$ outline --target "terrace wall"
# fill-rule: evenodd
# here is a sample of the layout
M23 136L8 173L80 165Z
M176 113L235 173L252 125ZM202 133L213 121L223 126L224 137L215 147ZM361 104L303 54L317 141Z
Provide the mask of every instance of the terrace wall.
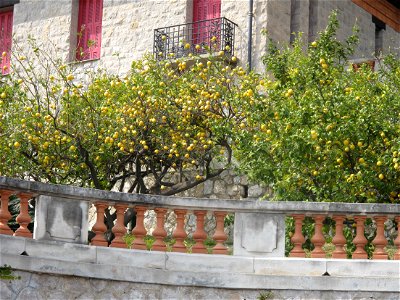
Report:
M238 201L201 199L120 193L18 180L0 176L0 265L9 264L21 280L0 281L0 299L60 298L65 299L109 298L116 299L134 298L219 299L255 299L262 293L274 299L398 299L400 292L400 237L399 233L400 207L394 204L326 203L296 202ZM216 230L212 238L217 242L209 251L205 247L202 217L208 210L216 216ZM315 220L315 234L310 238L315 247L307 256L301 245L304 241L302 234L302 221L305 215ZM133 207L137 213L136 225L132 232L136 237L130 247L123 238L127 230L122 221L126 207ZM177 225L172 235L176 242L168 249L165 245L165 231L163 218L168 208L177 214ZM115 235L110 244L104 238L105 227L103 222L104 208L114 206L117 211L117 218L112 231ZM355 220L356 232L353 242L357 247L355 251L346 255L343 237L343 226L348 226L344 220ZM322 232L322 222L327 216L336 221L332 242L335 249L329 256L323 246L327 242ZM235 213L233 254L229 256L224 231L224 216L228 213ZM194 213L197 219L193 238L196 243L190 249L182 243L186 235L183 219L185 215ZM376 232L372 240L375 249L369 259L364 247L366 243L364 224L368 217L376 223ZM285 257L285 216L292 216L295 220L295 231L291 239L295 247L289 251L289 257ZM89 202L95 204L98 218L93 230L96 234L88 246L86 235L88 227L87 212ZM11 216L8 211L9 199L20 199L20 211L16 220L20 227L14 231L7 225ZM143 228L143 215L146 210L157 211L157 227L151 234ZM31 198L37 199L33 234L29 229L28 203ZM143 239L145 235L152 235L156 240L148 251ZM396 224L397 230L389 233L384 222Z

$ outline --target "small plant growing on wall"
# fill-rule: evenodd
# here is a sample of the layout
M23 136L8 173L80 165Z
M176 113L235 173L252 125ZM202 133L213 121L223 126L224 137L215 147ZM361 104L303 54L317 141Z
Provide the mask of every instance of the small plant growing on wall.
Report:
M5 264L4 266L0 267L0 280L12 280L21 279L21 277L20 276L16 276L12 274L12 270L11 266Z
M272 291L263 291L265 292L260 292L258 298L257 296L257 300L266 300L273 299L274 297L274 295Z

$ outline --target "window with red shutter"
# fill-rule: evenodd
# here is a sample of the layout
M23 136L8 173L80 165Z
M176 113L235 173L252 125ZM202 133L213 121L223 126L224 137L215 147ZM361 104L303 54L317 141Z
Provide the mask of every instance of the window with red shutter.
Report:
M203 21L218 18L220 18L221 8L221 0L193 0L193 22ZM210 27L211 24L207 22L202 22L194 24L193 31L193 39L195 44L209 44L209 41L212 35L216 35Z
M219 18L220 17L221 7L221 0L194 0L193 3L193 22L201 21L209 19Z
M1 12L0 13L0 44L1 64L0 62L1 69L0 74L5 75L9 73L10 67L11 50L12 40L13 13L13 9Z
M101 42L102 26L102 22L103 0L79 0L78 27L78 35L77 52L76 56L77 60L87 60L98 59L100 58Z

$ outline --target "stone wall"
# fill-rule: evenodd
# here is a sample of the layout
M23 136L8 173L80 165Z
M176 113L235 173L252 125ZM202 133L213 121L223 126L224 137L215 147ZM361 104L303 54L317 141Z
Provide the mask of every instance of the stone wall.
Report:
M267 30L272 38L284 45L288 44L291 38L291 32L296 31L304 32L305 41L312 41L316 36L317 32L323 30L326 25L328 16L334 8L338 10L341 27L339 31L339 39L343 39L349 35L355 22L360 28L360 44L357 49L355 57L371 57L375 47L375 28L370 15L349 0L338 0L334 1L320 0L254 0L253 35L253 65L259 72L263 69L261 58L266 46L266 38L261 32L263 28ZM153 30L160 27L177 25L192 21L192 0L174 0L170 1L144 0L135 1L121 0L104 0L101 59L94 61L81 63L83 67L105 67L108 71L123 73L128 71L132 60L137 59L148 53L152 53L153 47ZM56 46L58 53L71 60L74 56L76 41L78 0L41 1L37 0L21 0L14 8L14 25L13 32L17 41L23 45L29 35L35 37L39 43L47 44L51 43ZM248 24L249 10L248 1L242 0L221 0L221 14L239 25L236 34L236 54L243 65L247 63ZM383 48L399 51L400 35L388 26L383 35Z
M9 264L14 270L13 275L22 277L17 280L0 280L0 299L239 299L256 299L263 293L271 299L399 299L399 261L286 258L247 257L241 256L197 254L134 250L91 246L51 241L43 241L0 235L0 265Z
M246 289L231 289L162 285L96 279L71 276L66 276L18 271L13 273L21 278L20 280L6 281L0 279L0 299L9 299L28 300L35 299L133 299L191 299L195 300L204 299L230 299L234 300L251 299L259 299L263 295L270 299L355 299L359 300L370 299L398 299L396 293L372 292L349 292L311 291L297 291L265 289L252 290Z
M14 5L14 19L13 30L14 40L22 47L28 44L29 37L35 39L39 44L47 46L50 49L54 49L61 58L69 60L70 50L72 7L72 1L65 0L53 1L39 1L21 0L19 4Z

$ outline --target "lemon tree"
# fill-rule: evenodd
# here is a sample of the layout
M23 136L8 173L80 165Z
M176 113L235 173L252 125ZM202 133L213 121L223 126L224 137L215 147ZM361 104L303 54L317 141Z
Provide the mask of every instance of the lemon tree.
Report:
M400 63L398 57L391 55L377 61L377 71L373 71L369 65L363 65L357 70L348 62L357 41L356 32L342 43L336 39L336 32L339 25L335 14L333 14L326 29L309 45L304 45L299 38L292 47L280 49L271 43L264 58L267 74L263 84L254 97L254 103L247 112L245 124L237 124L242 129L238 135L237 156L244 171L255 181L272 185L275 199L313 201L368 202L386 202L400 203L400 197Z
M1 78L0 127L0 174L56 183L74 184L102 189L117 188L122 191L171 195L184 191L218 175L231 164L234 124L239 123L244 116L240 108L243 104L242 94L251 93L259 81L259 76L247 73L240 67L227 63L223 51L206 59L197 57L185 59L173 59L157 62L150 57L132 63L131 71L124 76L110 75L106 71L88 72L76 71L78 65L65 63L34 44L28 56L15 52L13 70L10 76Z

